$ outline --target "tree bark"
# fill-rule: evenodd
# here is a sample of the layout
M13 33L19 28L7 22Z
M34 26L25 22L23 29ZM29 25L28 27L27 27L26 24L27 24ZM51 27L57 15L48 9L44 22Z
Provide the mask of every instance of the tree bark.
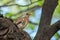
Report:
M10 19L2 17L0 17L0 40L31 40L31 39L28 33L25 31L24 30L20 31L18 27L16 27L18 26L14 24Z
M41 16L40 24L39 25L38 31L35 37L34 40L50 40L51 36L52 36L52 34L54 33L54 35L57 29L56 29L56 26L55 29L54 29L55 31L53 31L49 29L52 29L53 27L50 28L51 19L52 19L53 13L58 3L58 0L45 0L44 4L43 4L43 7L42 7L42 15ZM51 35L49 35L50 33ZM50 31L49 30L50 30Z

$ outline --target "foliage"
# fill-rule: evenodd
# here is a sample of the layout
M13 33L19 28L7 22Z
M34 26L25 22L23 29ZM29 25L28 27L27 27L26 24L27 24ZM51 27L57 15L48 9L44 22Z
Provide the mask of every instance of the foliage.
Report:
M38 5L41 6L43 5L44 1L45 0L42 0L38 2Z
M58 6L56 8L54 13L54 17L58 18L59 20L60 18L60 0L58 2Z

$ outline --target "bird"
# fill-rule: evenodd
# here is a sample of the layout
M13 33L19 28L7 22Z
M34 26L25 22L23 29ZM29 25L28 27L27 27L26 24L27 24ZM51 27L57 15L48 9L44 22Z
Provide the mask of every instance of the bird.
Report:
M22 16L17 18L14 23L15 23L20 30L22 30L26 27L29 22L29 18L31 14L32 16L32 13L27 13Z

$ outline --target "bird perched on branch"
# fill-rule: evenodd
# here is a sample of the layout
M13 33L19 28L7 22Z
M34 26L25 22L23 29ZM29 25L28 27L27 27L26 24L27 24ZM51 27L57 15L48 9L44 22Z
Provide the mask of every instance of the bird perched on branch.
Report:
M14 23L17 25L20 30L23 30L26 26L28 24L29 18L28 20L29 16L33 13L27 13L21 17L17 18Z

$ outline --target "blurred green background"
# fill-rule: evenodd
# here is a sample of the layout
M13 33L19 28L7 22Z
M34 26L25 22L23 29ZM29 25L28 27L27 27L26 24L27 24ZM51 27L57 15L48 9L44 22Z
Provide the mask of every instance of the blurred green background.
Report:
M0 0L0 14L3 14L4 17L10 18L14 20L18 18L19 17L20 17L26 13L29 12L27 13L31 12L33 14L29 17L29 21L30 21L24 30L28 32L32 39L34 38L37 32L38 27L39 25L38 26L39 23L42 11L42 6L44 2L44 0ZM51 23L51 25L55 23L56 21L60 20L60 0L58 1L58 5L55 10L53 16ZM60 40L60 30L50 39L53 40Z

